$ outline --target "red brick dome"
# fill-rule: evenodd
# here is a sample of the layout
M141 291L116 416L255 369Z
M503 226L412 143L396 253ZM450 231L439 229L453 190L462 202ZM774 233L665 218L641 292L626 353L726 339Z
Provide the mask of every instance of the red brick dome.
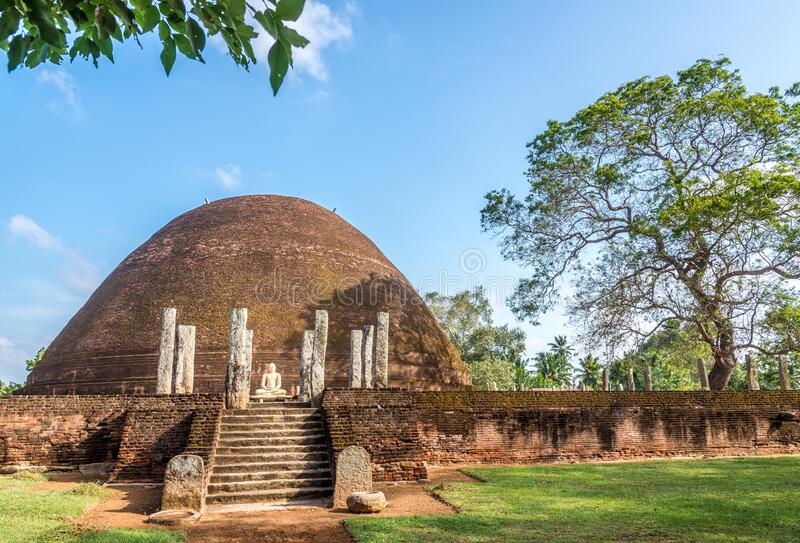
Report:
M297 383L302 330L313 328L315 309L326 309L329 313L329 338L326 362L326 383L344 387L348 375L350 330L375 323L378 310L390 312L390 386L431 389L458 387L469 382L461 359L426 305L407 280L368 238L334 213L308 201L282 196L262 195L222 199L189 211L170 222L117 266L51 344L43 360L28 378L28 393L149 393L155 391L155 376L162 307L177 307L177 323L197 326L195 392L221 391L226 369L229 309L246 306L249 311L248 328L254 329L254 381L259 367L275 361L287 389Z

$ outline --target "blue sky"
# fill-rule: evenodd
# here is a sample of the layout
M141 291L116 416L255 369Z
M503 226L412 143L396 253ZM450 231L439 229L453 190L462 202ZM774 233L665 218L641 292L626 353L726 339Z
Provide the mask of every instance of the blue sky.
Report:
M116 48L116 65L104 61L98 70L86 63L1 74L2 129L0 143L0 380L24 380L24 359L49 343L102 279L130 252L173 217L210 199L253 193L297 195L333 209L371 238L420 290L456 290L479 283L491 283L497 322L515 322L501 300L525 271L501 259L494 240L480 232L479 217L483 194L498 187L524 191L525 147L550 118L565 119L610 89L639 76L671 74L702 57L730 56L753 91L800 80L800 3L795 1L551 2L410 2L310 0L299 29L312 40L276 99L272 97L264 63L244 72L217 50L208 49L206 66L179 58L170 78L165 77L158 60L159 48L154 39ZM531 355L557 333L574 333L557 311L536 328L526 325Z

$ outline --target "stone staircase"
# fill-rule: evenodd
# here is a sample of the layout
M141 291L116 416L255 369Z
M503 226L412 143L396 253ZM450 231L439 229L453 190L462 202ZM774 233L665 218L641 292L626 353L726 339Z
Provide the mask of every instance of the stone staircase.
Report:
M255 404L252 398L249 409L227 410L223 413L219 438L206 499L207 505L213 507L237 504L260 504L281 505L330 499L332 492L331 469L322 417L319 411L309 404L292 401L270 400Z

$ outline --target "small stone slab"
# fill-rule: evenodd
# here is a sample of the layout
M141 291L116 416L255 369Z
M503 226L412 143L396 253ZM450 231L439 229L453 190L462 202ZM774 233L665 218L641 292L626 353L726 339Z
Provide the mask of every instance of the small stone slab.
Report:
M79 472L84 475L99 476L106 476L114 470L115 463L101 462L99 463L79 464Z
M343 449L339 454L336 460L336 474L333 503L335 509L347 506L347 497L356 492L372 492L372 477L369 453L361 446L350 446Z
M200 519L201 513L195 511L177 510L163 510L152 514L148 517L147 522L161 525L174 526L180 526L192 524L196 522Z
M204 467L203 459L199 456L187 454L182 454L172 458L168 463L164 477L161 511L166 511L170 510L199 512L203 511Z
M349 495L346 500L347 507L350 512L362 514L363 513L376 513L381 511L387 507L388 503L383 492L355 492Z

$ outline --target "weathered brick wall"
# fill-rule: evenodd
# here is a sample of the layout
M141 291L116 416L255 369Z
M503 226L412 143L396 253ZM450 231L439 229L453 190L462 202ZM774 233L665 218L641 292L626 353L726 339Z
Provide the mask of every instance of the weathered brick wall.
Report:
M170 457L186 450L209 458L222 407L222 399L220 395L198 394L181 396L154 395L150 396L14 396L0 399L0 465L25 463L50 466L71 466L95 462L117 462L114 477L118 479L158 480Z
M755 392L630 392L614 393L592 392L494 392L472 391L418 392L396 390L364 390L326 389L324 405L334 455L347 445L363 445L372 455L374 477L379 480L408 480L424 476L426 462L437 464L460 463L511 463L587 459L623 459L685 455L767 454L800 451L800 392L759 391Z

